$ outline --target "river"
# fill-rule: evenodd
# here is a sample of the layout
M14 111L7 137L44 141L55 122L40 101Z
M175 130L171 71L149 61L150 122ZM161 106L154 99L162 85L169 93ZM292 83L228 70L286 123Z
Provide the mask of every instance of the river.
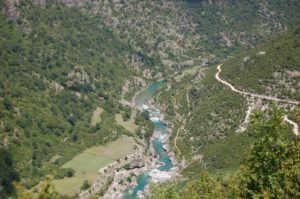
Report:
M166 151L163 146L163 142L164 138L168 138L168 134L170 133L167 128L163 121L161 120L161 116L160 112L151 105L150 102L152 100L153 96L162 85L164 81L157 81L152 83L145 89L138 94L135 98L134 102L136 107L140 109L144 109L144 110L149 112L149 116L155 127L155 132L154 136L152 140L152 145L156 154L159 155L160 164L157 165L157 168L146 172L138 176L138 182L137 186L133 187L129 187L125 192L123 199L133 199L137 198L139 192L144 190L147 185L151 182L152 178L158 177L158 180L162 176L167 176L168 179L168 172L174 168L174 165L169 155Z

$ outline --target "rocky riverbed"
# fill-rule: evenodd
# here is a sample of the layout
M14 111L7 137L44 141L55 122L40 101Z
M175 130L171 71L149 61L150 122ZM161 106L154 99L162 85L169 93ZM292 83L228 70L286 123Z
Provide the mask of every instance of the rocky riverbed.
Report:
M170 149L169 139L171 134L171 130L167 126L163 115L153 101L151 101L153 95L159 87L158 83L156 82L149 85L149 87L142 91L134 97L133 103L138 111L148 111L151 120L155 126L155 130L151 139L151 143L149 146L144 140L136 139L137 146L135 152L127 156L123 159L110 164L99 170L99 177L93 184L89 190L80 193L80 198L84 199L88 199L90 195L96 193L101 195L105 199L120 198L145 198L149 193L149 185L152 183L160 183L178 178L179 168L174 154Z

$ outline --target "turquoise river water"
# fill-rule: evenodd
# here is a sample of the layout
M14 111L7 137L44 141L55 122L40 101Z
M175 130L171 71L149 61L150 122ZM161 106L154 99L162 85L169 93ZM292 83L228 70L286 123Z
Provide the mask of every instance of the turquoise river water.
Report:
M145 107L149 107L150 105L150 101L155 93L160 87L163 83L163 81L159 81L151 83L146 89L145 89L138 94L135 99L135 104L136 106ZM154 140L153 138L152 144L157 155L159 155L160 162L163 163L161 167L156 168L161 171L168 171L174 166L167 152L164 150L163 145L159 139L155 138ZM138 176L138 184L137 186L128 188L125 192L123 199L134 199L136 198L139 191L143 191L148 184L151 178L149 174L150 171L147 172ZM154 122L155 130L162 136L169 133L168 132L166 125L159 119L160 117L159 112L156 111L151 109L148 109L149 114L150 118L157 118L150 121Z

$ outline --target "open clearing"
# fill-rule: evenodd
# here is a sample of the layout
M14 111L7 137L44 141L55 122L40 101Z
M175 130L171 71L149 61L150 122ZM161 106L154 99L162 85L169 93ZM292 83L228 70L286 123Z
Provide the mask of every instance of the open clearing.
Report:
M99 107L98 107L94 110L91 120L91 125L94 126L98 123L101 122L101 113L105 110Z
M130 120L126 121L124 121L122 114L117 114L116 113L115 118L117 122L117 123L124 127L126 130L132 133L136 132L135 131L138 127L139 126L135 124L135 120L136 114L137 114L135 110L133 110L132 113Z
M122 136L122 137L104 146L92 147L87 149L62 166L64 168L73 168L75 171L75 175L74 177L55 180L53 182L57 191L62 194L72 196L76 194L85 180L92 182L97 178L99 169L113 162L119 158L122 158L129 154L133 153L134 151L135 142L132 137Z
M177 75L176 77L175 75L175 80L178 81L180 81L184 76L189 75L193 75L197 73L201 67L202 66L195 66L195 67L182 71L182 74Z

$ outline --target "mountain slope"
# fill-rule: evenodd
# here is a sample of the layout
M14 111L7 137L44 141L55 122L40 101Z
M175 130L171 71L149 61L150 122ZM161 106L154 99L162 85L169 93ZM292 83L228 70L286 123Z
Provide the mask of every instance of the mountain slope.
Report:
M247 129L250 122L246 115L247 106L252 108L250 110L263 108L274 102L271 100L263 100L253 97L249 98L237 92L233 92L228 86L222 84L215 79L216 67L213 66L206 69L202 69L196 68L193 74L187 73L181 78L176 77L168 81L165 89L159 94L158 99L167 114L167 118L170 120L174 130L173 141L176 142L174 149L181 158L187 160L187 165L186 174L192 176L200 169L204 167L215 172L219 172L223 175L229 171L237 168L241 162L244 152L253 140ZM251 93L258 93L270 96L278 96L293 101L297 100L299 79L297 75L300 71L300 67L298 59L300 57L298 48L299 40L299 29L297 28L283 34L277 38L259 45L251 50L238 55L225 61L222 65L222 69L221 78L225 79L239 89L245 90ZM288 111L298 106L293 103L280 102L279 104L286 108ZM293 77L283 78L287 74L293 74ZM168 98L171 94L172 98Z
M179 72L187 67L198 66L188 72L188 77L175 75L175 80L170 80L170 90L166 90L160 96L165 110L174 126L173 140L177 143L179 156L186 159L191 164L185 172L194 175L193 169L201 169L203 157L209 168L214 171L234 170L238 165L245 147L252 141L247 133L238 136L235 132L243 118L246 107L246 99L234 94L213 79L216 69L212 67L198 71L199 65L207 65L221 61L228 56L254 46L258 42L266 39L295 25L299 18L300 1L290 0L285 2L264 0L243 2L235 1L200 1L104 0L67 0L51 1L37 0L31 1L1 0L0 33L1 50L0 55L0 128L1 152L0 161L1 171L8 170L9 177L1 174L0 184L3 176L9 180L6 192L11 192L11 181L18 178L17 170L24 185L30 188L47 174L61 175L60 166L87 147L108 142L127 132L115 122L115 114L124 110L130 112L130 107L126 108L135 92L151 80L172 76L174 71ZM99 106L104 110L101 124L94 127L89 123L93 112ZM55 155L63 156L54 163L50 161ZM290 84L294 85L296 78Z
M139 53L132 57L132 61L139 63L139 61L146 57L150 57L150 62L165 67L157 67L156 70L161 71L197 64L204 64L218 61L231 54L253 46L256 43L280 32L282 32L295 25L300 17L299 12L299 1L293 0L283 3L279 0L273 1L264 0L243 2L231 0L232 1L167 1L163 0L155 1L147 0L145 1L133 0L124 1L120 0L104 1L96 0L98 1L85 0L81 1L69 0L61 0L59 1L69 7L73 7L77 8L83 12L92 14L100 17L104 24L116 33ZM47 7L47 2L43 1L33 1L38 5ZM23 12L19 10L19 14Z
M291 199L299 197L299 184L297 180L299 177L300 164L299 160L300 144L299 139L295 138L290 138L286 136L289 130L286 124L282 122L283 112L279 109L275 107L265 112L258 112L252 119L250 130L255 139L251 147L246 154L243 162L238 171L221 179L203 170L198 173L198 177L194 176L189 179L182 179L172 184L162 185L154 187L151 198L168 198L173 199L182 198L186 199L191 198L226 198L230 199L251 198L287 198Z
M222 76L234 85L243 90L257 93L276 96L284 98L299 100L300 98L300 30L299 28L289 32L265 44L257 46L257 47L225 62L223 65L224 70Z
M0 102L0 117L1 147L9 150L12 155L13 167L18 170L25 184L30 187L38 182L40 178L48 174L59 174L61 165L84 149L90 146L102 144L111 140L115 139L126 131L115 122L115 113L119 112L121 108L119 104L124 80L133 80L133 76L138 74L132 65L127 64L127 59L136 52L114 34L97 18L82 13L77 10L54 4L48 8L34 7L22 7L19 15L20 19L15 23L0 15L1 33L0 41L1 45ZM105 110L101 125L94 127L90 124L93 111L99 106ZM57 154L62 157L50 165L49 160Z
M187 162L183 166L182 174L186 177L170 184L153 188L152 198L164 197L169 198L204 198L208 197L219 198L299 198L299 184L296 180L299 176L299 139L293 128L299 124L299 103L297 96L290 91L296 90L300 80L295 75L300 72L299 61L299 26L267 42L262 43L252 49L227 60L222 65L222 73L219 65L203 69L196 68L196 72L183 72L183 76L176 76L168 81L166 87L157 97L161 102L161 107L165 109L172 126L177 131L174 148L178 156ZM252 114L246 130L240 131L240 123L243 123L242 116L246 106L252 106ZM263 93L262 88L269 88L269 79L278 78L272 81L273 89ZM234 88L228 84L220 81L219 77L226 77L229 82L233 84ZM275 105L277 95L285 98L277 103L282 109ZM282 78L287 71L294 76L288 79ZM289 114L293 121L288 123L285 114ZM166 100L169 95L173 95L173 99ZM259 99L264 95L268 96L263 100ZM265 81L256 81L263 77ZM245 90L244 94L240 89Z

